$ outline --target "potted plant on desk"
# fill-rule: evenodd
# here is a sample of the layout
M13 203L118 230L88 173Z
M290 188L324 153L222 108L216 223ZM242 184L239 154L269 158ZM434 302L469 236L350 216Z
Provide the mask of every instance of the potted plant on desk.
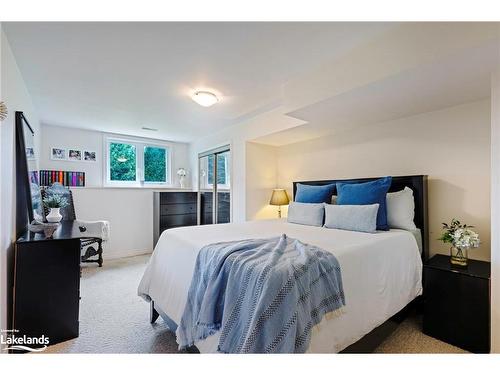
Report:
M49 223L56 223L62 221L62 216L60 212L60 209L68 205L67 199L59 194L54 194L47 197L43 200L45 207L50 208L50 211L46 218Z
M464 267L467 266L468 260L468 249L479 247L480 242L479 235L470 228L474 228L466 224L462 224L459 220L453 219L450 224L443 223L443 233L439 239L445 243L451 243L450 254L450 260L451 264Z

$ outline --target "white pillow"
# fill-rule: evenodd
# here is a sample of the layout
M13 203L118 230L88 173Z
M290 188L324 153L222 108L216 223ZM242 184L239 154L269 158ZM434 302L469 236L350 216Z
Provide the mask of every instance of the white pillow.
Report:
M405 187L403 190L387 194L386 198L387 210L387 221L390 228L402 229L412 231L417 229L414 223L415 207L413 192L409 187Z
M291 223L307 225L314 226L323 226L324 210L323 203L310 203L290 202L288 209L287 221Z
M325 204L325 227L329 228L372 233L376 232L377 215L379 207L378 202L377 204L365 205L335 205Z

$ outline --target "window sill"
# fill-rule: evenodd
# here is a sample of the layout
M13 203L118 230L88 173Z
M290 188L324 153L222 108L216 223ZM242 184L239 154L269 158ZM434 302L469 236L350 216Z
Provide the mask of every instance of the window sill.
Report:
M172 186L160 186L156 185L152 186L123 186L105 185L100 186L96 186L74 187L70 188L85 189L120 189L139 190L162 191L193 191L192 187L183 188Z

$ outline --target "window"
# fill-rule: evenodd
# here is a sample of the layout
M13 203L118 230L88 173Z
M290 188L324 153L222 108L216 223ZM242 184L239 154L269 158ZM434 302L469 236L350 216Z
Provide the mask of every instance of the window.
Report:
M164 183L167 181L167 149L162 147L158 147L146 146L144 149L144 178L145 182L149 182Z
M134 145L129 144L112 142L109 146L110 156L110 181L136 181L137 177L136 149Z
M107 138L107 184L115 186L133 186L156 185L165 185L170 183L169 147L165 145L147 143L129 139L121 139Z

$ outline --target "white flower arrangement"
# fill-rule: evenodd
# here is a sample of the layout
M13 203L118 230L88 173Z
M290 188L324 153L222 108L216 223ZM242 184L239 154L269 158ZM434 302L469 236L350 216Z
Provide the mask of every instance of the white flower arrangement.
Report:
M182 168L179 168L177 172L177 175L181 177L185 177L187 174L187 173L186 169Z
M479 247L480 243L479 235L471 229L472 227L465 224L461 224L459 220L453 219L451 224L443 223L443 227L444 231L440 239L442 241L446 243L451 243L455 248L462 249L468 249L475 248Z
M479 235L475 232L469 229L457 229L453 235L453 245L458 248L475 248L479 247L480 242Z

